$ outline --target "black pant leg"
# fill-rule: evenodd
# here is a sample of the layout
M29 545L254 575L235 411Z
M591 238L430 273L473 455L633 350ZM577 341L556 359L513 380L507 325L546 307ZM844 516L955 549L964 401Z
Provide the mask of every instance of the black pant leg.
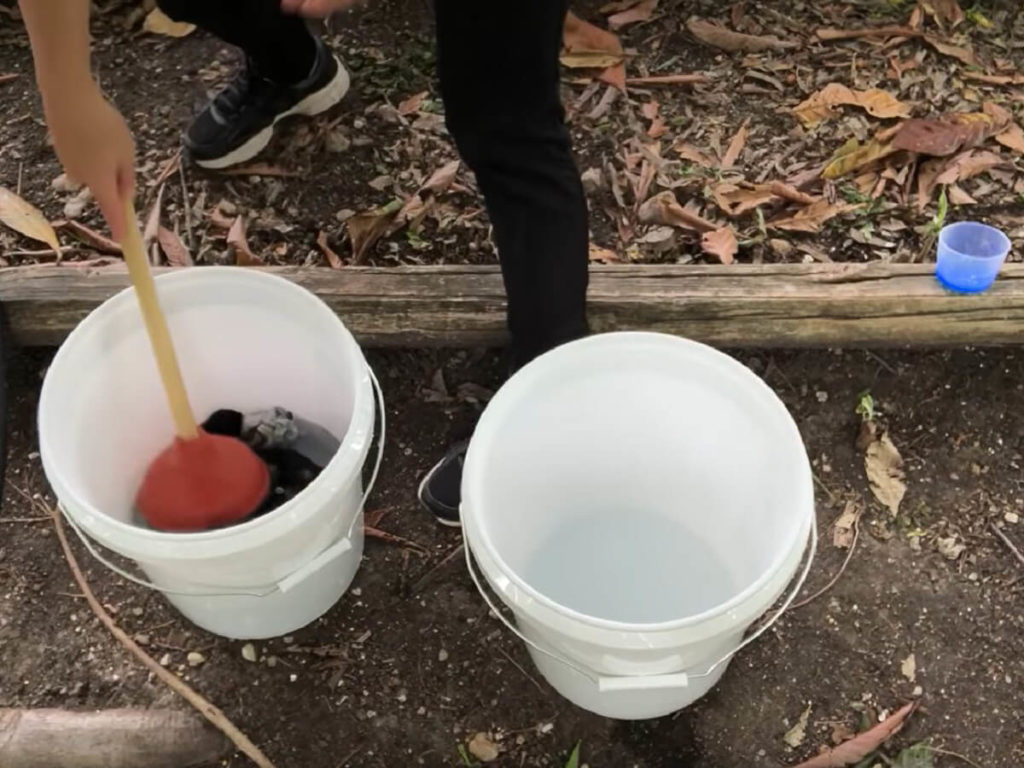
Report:
M316 58L314 39L304 20L281 12L279 0L157 0L158 5L165 14L174 20L192 23L230 44L240 48L256 63L261 75L280 82L298 82L310 74Z
M475 173L493 224L509 302L508 322L518 365L557 345L587 334L586 295L588 276L588 234L587 207L560 101L559 58L566 0L435 0L439 49L439 65L447 125L465 161Z

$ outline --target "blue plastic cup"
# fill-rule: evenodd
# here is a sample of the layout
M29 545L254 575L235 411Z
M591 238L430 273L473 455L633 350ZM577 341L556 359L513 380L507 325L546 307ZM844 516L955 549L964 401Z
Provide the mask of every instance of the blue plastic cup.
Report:
M950 290L961 293L974 293L987 290L994 282L1009 252L1011 245L1009 238L999 229L977 222L960 222L943 227L938 240L936 275L941 284Z

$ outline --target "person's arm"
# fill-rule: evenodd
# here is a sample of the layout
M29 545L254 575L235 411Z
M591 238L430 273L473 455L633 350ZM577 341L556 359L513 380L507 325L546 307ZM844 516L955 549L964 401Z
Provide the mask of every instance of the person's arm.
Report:
M37 80L42 96L46 117L58 156L69 175L90 188L116 239L120 240L124 232L123 201L134 194L134 143L123 118L102 94L90 71L89 0L20 0L20 6L31 40Z

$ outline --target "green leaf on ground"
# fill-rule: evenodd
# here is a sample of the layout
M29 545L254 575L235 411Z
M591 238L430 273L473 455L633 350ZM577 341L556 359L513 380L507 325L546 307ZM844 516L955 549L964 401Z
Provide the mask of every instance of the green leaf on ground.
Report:
M581 742L577 742L564 768L579 768L579 757Z
M900 752L899 754L891 764L892 768L934 768L934 751L924 742L912 746Z

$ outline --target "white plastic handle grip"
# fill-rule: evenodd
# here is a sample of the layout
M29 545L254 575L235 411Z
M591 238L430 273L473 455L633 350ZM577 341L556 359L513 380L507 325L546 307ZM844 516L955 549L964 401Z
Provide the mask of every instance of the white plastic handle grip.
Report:
M311 560L272 586L260 591L244 590L225 590L221 588L205 588L201 586L194 590L170 590L135 576L111 562L100 553L93 542L73 519L61 503L58 507L68 525L72 528L91 556L101 564L123 578L138 585L167 594L183 596L197 596L214 597L237 596L265 597L278 591L283 593L295 588L303 581L352 548L351 540L348 536L332 544ZM386 413L382 390L378 380L372 369L367 365L366 370L373 386L380 422L377 453L373 470L360 502L360 510L364 507L375 486L383 460L386 436Z

